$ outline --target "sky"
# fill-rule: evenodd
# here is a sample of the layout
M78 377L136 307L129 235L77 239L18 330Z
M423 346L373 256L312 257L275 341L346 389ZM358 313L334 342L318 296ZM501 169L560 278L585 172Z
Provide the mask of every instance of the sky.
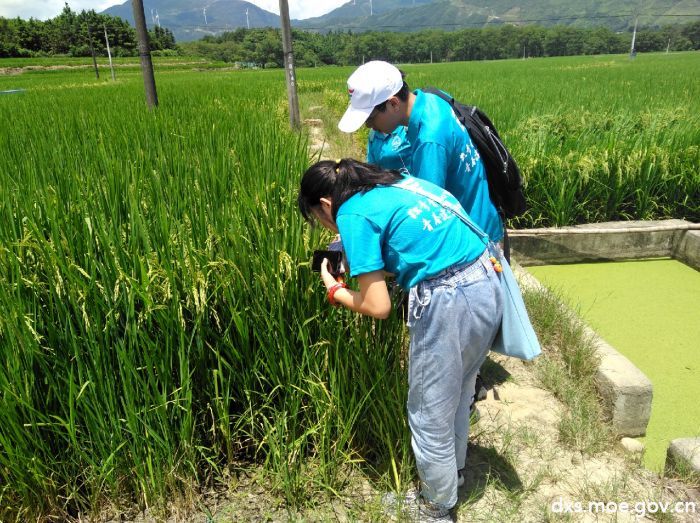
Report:
M0 16L8 18L19 17L25 19L33 18L44 20L57 16L62 10L66 0L0 0ZM294 19L302 19L322 15L346 3L349 0L288 0L290 11L290 17ZM127 0L67 0L72 10L77 12L92 9L99 12L111 6L123 3ZM247 0L266 10L279 14L279 0Z

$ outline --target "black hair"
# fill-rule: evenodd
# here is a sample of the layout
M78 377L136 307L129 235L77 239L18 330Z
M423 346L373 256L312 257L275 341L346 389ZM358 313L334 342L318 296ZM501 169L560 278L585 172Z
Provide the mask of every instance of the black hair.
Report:
M403 175L398 171L384 170L374 165L361 162L350 158L337 161L328 160L320 161L309 167L302 177L298 199L298 205L301 213L305 220L313 222L314 216L311 209L320 204L320 199L324 197L331 197L332 201L331 213L334 220L341 205L355 194L366 192L380 185L390 185L402 179Z
M402 86L398 92L393 95L403 102L407 102L410 91L409 86L404 79ZM386 109L386 105L388 100L387 100L379 104L374 107L378 112L384 112ZM402 78L405 78L406 74L400 70Z

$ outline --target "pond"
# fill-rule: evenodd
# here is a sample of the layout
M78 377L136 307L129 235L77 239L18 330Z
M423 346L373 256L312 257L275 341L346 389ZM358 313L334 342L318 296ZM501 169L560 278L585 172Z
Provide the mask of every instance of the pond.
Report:
M561 295L601 337L634 363L653 383L652 410L646 436L640 440L646 444L644 465L655 472L663 469L667 447L670 440L680 437L700 436L700 272L671 258L620 262L585 263L566 265L549 265L526 268L543 284Z

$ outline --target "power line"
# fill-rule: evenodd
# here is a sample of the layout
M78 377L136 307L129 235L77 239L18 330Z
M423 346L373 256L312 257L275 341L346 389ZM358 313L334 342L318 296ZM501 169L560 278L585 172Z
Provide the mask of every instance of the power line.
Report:
M564 16L547 18L506 20L499 17L494 18L501 21L503 25L512 24L523 24L527 23L587 20L592 20L622 18L629 18L637 16L635 12L626 14L608 15L572 16ZM482 21L480 22L446 23L436 24L413 24L410 28L476 27L482 27L490 23ZM352 25L334 26L340 29L346 30L355 29L361 29L365 31L370 31L377 29L406 28L404 24L380 24L369 27L360 25ZM696 14L676 14L654 13L645 13L637 15L640 17L660 17L695 18L700 17L700 13ZM232 24L216 25L210 24L205 27L209 30L233 30L245 28L242 26L237 26ZM192 29L202 28L200 25L167 23L167 27L171 28ZM298 26L293 29L314 31L317 30L328 30L329 26L319 27L302 27Z
M556 21L573 20L590 20L620 18L628 18L635 16L633 12L628 14L610 15L594 15L581 17L577 16L549 18L506 20L496 16L490 20L496 19L506 24L517 24ZM410 27L438 28L443 27L479 27L489 23L488 19L486 22L443 23L441 24L414 24ZM394 25L385 24L383 25L374 25L370 27L364 26L343 26L343 29L364 29L368 31L377 28L405 28L405 25L398 24ZM676 15L658 14L649 14L638 15L642 17L654 16L659 17L700 17L700 14L680 14ZM327 30L328 26L324 27L299 27L299 29L310 30Z

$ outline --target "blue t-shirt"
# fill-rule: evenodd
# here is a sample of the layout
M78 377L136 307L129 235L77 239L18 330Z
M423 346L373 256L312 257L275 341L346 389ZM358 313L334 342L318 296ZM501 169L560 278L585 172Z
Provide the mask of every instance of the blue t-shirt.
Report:
M406 289L410 288L453 265L474 261L484 252L485 245L481 239L453 213L427 197L391 185L376 187L364 193L355 194L340 206L336 220L352 277L378 270L382 270L395 274L399 284ZM417 182L420 187L454 205L458 205L456 199L444 190L427 181L406 177Z
M367 151L367 163L375 164L384 169L393 169L397 170L406 169L410 171L410 159L411 155L410 144L406 138L406 126L399 126L391 134L385 134L374 130L370 130L368 138Z
M411 172L416 177L430 181L437 185L446 189L455 196L471 218L494 241L500 241L503 236L502 220L490 199L484 164L465 127L459 122L450 105L439 97L416 89L416 97L409 120L407 136L412 148L411 161L412 165Z

